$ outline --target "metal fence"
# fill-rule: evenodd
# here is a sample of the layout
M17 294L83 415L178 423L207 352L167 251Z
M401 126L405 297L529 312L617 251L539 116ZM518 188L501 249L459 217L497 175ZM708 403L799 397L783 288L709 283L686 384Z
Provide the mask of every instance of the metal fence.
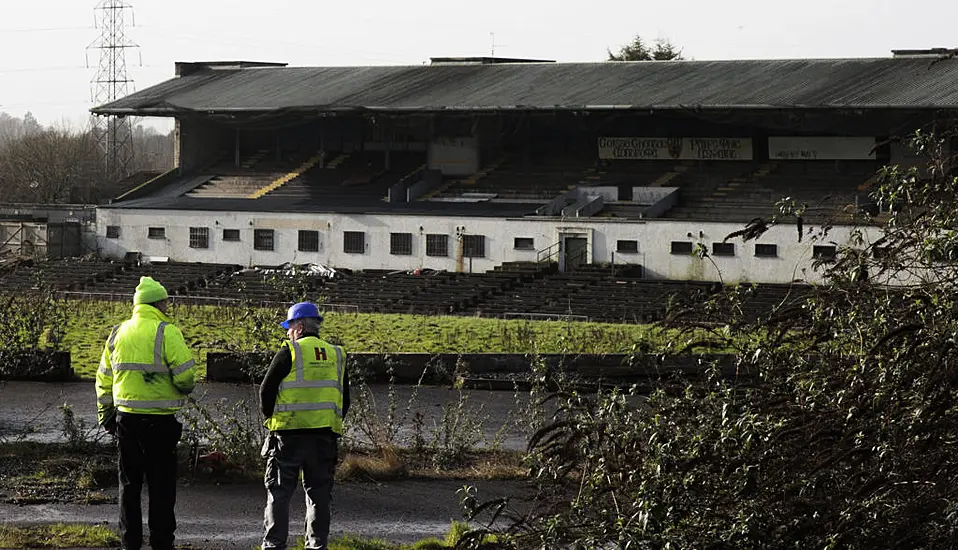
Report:
M265 300L249 300L238 298L211 296L174 295L169 297L172 304L195 305L208 305L234 307L246 304L262 307L269 307L286 308L291 304L287 301ZM55 293L58 298L77 300L92 299L104 301L114 301L123 302L132 300L132 294L128 292L100 292L78 291L59 291ZM323 312L346 313L358 314L360 310L359 305L330 303L317 303L318 308Z
M502 319L520 319L539 320L562 321L567 321L586 322L590 321L590 317L583 315L566 314L546 313L509 312L502 314Z

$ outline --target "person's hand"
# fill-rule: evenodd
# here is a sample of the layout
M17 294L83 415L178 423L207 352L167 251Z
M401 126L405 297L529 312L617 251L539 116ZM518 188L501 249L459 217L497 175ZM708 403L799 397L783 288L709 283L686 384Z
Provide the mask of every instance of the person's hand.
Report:
M117 425L116 422L116 417L117 416L113 415L102 424L102 426L106 432L112 436L116 436Z

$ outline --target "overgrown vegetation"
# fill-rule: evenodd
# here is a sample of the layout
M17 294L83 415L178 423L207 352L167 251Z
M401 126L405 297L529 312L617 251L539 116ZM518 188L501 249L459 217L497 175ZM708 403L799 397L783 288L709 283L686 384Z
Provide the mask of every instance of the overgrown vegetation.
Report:
M442 404L442 413L427 424L419 398L420 385L415 385L406 399L400 399L394 379L386 387L386 403L377 403L373 391L360 376L351 383L352 404L341 445L342 460L337 472L338 480L381 481L414 477L444 479L513 479L526 477L529 471L523 463L524 453L501 448L501 436L512 427L529 432L520 409L498 421L503 424L491 439L482 430L482 423L490 420L480 406L472 406L465 392L459 391L456 399ZM207 399L204 395L196 396L180 414L184 424L183 450L190 478L241 481L261 478L263 465L259 452L266 434L259 413L252 404L256 402L255 387L251 387L251 397L237 401ZM75 427L63 434L71 442L78 431ZM522 402L517 393L517 407Z
M918 133L913 145L933 158L927 170L886 168L873 195L887 221L882 226L863 226L850 246L841 247L833 263L819 263L827 281L807 296L787 298L775 311L752 323L741 319L714 330L737 353L736 376L725 376L717 367L702 381L688 382L678 391L656 390L647 401L639 401L632 391L611 391L590 397L562 391L553 397L561 405L554 421L531 438L531 461L539 489L528 514L514 516L509 541L516 548L954 548L958 539L958 293L958 184L940 141ZM464 502L472 512L502 511L503 502L481 504L476 494L465 494ZM827 225L809 234L798 219L798 237L828 241ZM786 216L749 227L752 239L772 224L786 222ZM735 297L711 305L730 314L736 310ZM785 206L783 214L801 214Z
M189 469L191 477L195 477L198 469L202 469L201 474L213 474L217 477L228 477L247 478L262 476L263 463L259 453L266 433L259 411L255 407L256 397L232 402L224 399L212 400L200 395L190 398L188 405L179 413L184 425L183 442L189 451Z
M84 418L77 417L71 405L67 404L61 404L59 408L61 415L60 431L68 446L72 450L82 451L87 450L98 444L105 437L105 433L97 424L88 425Z
M525 477L528 471L522 463L523 454L502 449L500 439L504 431L520 421L517 413L499 421L503 424L491 440L483 433L482 424L489 419L480 406L472 406L464 392L457 391L457 399L442 404L442 414L428 425L418 400L420 385L415 385L407 400L400 399L393 379L388 386L386 403L379 407L372 390L361 378L354 383L354 396L343 441L347 454L337 474L338 479L364 479L383 480L410 477L438 477L468 479L505 479Z

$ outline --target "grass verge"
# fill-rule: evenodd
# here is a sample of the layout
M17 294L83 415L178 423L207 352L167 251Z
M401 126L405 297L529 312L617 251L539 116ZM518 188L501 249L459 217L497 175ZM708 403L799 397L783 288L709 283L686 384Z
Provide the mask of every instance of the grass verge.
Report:
M93 548L116 547L120 542L117 533L112 529L98 525L60 524L18 526L0 525L0 548L6 549L37 548ZM454 522L444 538L429 538L409 544L397 544L382 540L349 535L333 538L329 545L330 550L437 550L453 548L462 536L469 528L466 523ZM293 545L289 546L289 550L302 550L304 546L303 537L297 537Z
M342 537L335 537L329 541L329 550L438 550L455 548L461 537L471 529L467 523L454 521L444 538L428 538L409 544L397 544L379 539L372 539L347 535ZM289 546L289 550L302 550L304 546L303 537L298 537L293 545ZM494 542L490 537L489 542Z
M336 481L385 481L408 478L454 480L513 480L528 478L528 468L523 465L524 454L516 451L472 451L461 457L452 464L437 465L430 454L398 448L388 448L381 451L360 452L354 451L347 453L337 468Z
M114 547L120 544L119 538L116 532L104 526L97 525L53 524L49 525L21 526L0 525L0 548L91 548Z
M114 502L116 498L104 491L117 485L116 459L113 449L105 445L89 445L81 449L73 448L66 444L51 443L19 442L0 444L0 500L13 504L66 503L97 504Z
M75 503L98 504L115 502L117 480L115 448L106 444L89 446L79 450L64 444L50 443L21 442L0 444L0 501L12 504ZM471 451L458 458L454 463L435 464L430 453L400 448L388 448L381 451L351 450L344 455L337 469L336 478L338 482L381 482L404 479L462 480L513 480L528 477L528 471L523 464L523 454L515 451ZM247 472L235 470L192 470L185 447L181 445L180 479L184 483L261 483L262 468Z

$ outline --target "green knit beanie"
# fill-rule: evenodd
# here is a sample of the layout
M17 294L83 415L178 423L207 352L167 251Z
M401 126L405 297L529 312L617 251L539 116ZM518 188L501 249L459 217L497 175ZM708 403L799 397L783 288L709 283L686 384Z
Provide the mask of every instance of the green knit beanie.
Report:
M138 285L136 288L133 300L134 305L147 304L151 304L168 298L167 290L159 283L151 277L146 276L142 276Z

